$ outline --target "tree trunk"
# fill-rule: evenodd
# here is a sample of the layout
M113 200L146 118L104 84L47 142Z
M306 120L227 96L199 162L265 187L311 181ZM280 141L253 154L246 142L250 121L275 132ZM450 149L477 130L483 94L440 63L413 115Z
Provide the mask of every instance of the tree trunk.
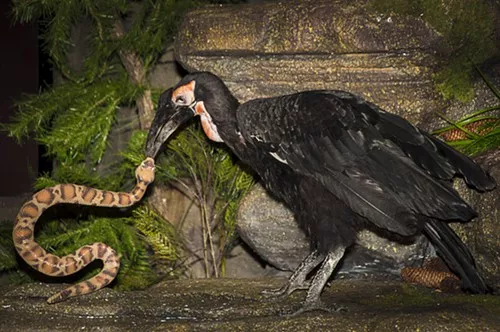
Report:
M120 50L119 53L120 58L127 72L131 82L140 87L144 87L146 82L146 72L145 67L138 55L132 51L124 50ZM154 116L154 107L150 89L146 87L141 95L136 98L136 105L138 109L139 122L141 131L149 128ZM125 35L125 30L121 21L117 20L115 23L115 28L113 32L114 36L112 37L119 39Z

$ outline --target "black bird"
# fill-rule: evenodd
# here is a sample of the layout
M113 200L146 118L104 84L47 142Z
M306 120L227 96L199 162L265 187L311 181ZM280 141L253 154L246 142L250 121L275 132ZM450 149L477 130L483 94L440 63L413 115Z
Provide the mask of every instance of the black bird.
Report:
M146 154L155 158L161 146L180 125L199 114L205 134L214 142L224 142L242 161L254 169L269 192L287 204L310 239L312 250L282 288L276 294L287 295L297 289L309 286L302 311L321 308L320 293L347 248L354 243L358 231L370 225L404 236L410 236L423 232L434 245L438 253L454 272L460 276L463 288L474 293L484 293L489 290L477 270L469 250L448 225L446 221L467 221L477 216L472 208L465 203L451 185L453 176L462 176L468 185L480 191L492 190L495 186L495 180L470 159L429 134L417 128L399 116L385 112L375 105L347 92L341 91L309 91L272 98L257 99L240 104L219 77L207 72L198 72L187 75L178 84L161 95L156 115L148 135ZM306 280L309 272L321 264L309 285Z

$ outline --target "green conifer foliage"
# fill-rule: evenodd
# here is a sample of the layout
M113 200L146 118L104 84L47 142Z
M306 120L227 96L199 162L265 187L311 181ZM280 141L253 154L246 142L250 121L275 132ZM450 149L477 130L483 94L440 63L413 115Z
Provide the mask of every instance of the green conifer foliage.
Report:
M498 104L487 107L476 111L456 121L453 121L443 114L437 114L443 119L450 124L433 132L435 135L445 135L451 132L461 132L460 139L446 142L467 155L474 156L492 150L497 149L500 145L500 117L499 113L500 107L500 91L487 77L478 67L475 67L481 77L486 85L497 99Z

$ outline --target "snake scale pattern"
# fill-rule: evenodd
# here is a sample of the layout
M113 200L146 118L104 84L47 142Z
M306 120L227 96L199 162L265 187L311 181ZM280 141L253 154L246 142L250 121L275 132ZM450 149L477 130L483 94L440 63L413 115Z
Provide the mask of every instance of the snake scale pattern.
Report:
M94 277L71 286L50 297L46 302L53 303L63 301L70 297L91 293L108 285L117 275L120 265L120 259L115 250L103 243L95 243L81 247L73 253L63 257L59 257L46 252L34 239L34 230L36 221L45 210L54 205L62 203L109 207L128 207L141 200L149 184L154 181L154 171L155 167L153 158L146 158L137 168L135 172L137 184L131 192L112 192L74 184L59 184L50 188L46 188L34 194L31 200L27 201L21 208L16 218L13 230L13 239L15 247L20 256L31 266L43 274L51 276L67 276L79 271L93 261L99 259L104 263L103 269Z

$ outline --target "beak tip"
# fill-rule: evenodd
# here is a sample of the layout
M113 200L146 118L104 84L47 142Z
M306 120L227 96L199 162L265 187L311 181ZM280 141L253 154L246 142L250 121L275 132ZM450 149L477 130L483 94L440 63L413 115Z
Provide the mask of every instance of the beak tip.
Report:
M147 148L145 152L146 159L147 158L155 159L157 154L157 153L156 149L151 148Z
M150 158L155 159L157 152L157 150L153 141L149 141L149 139L144 150L146 158Z

